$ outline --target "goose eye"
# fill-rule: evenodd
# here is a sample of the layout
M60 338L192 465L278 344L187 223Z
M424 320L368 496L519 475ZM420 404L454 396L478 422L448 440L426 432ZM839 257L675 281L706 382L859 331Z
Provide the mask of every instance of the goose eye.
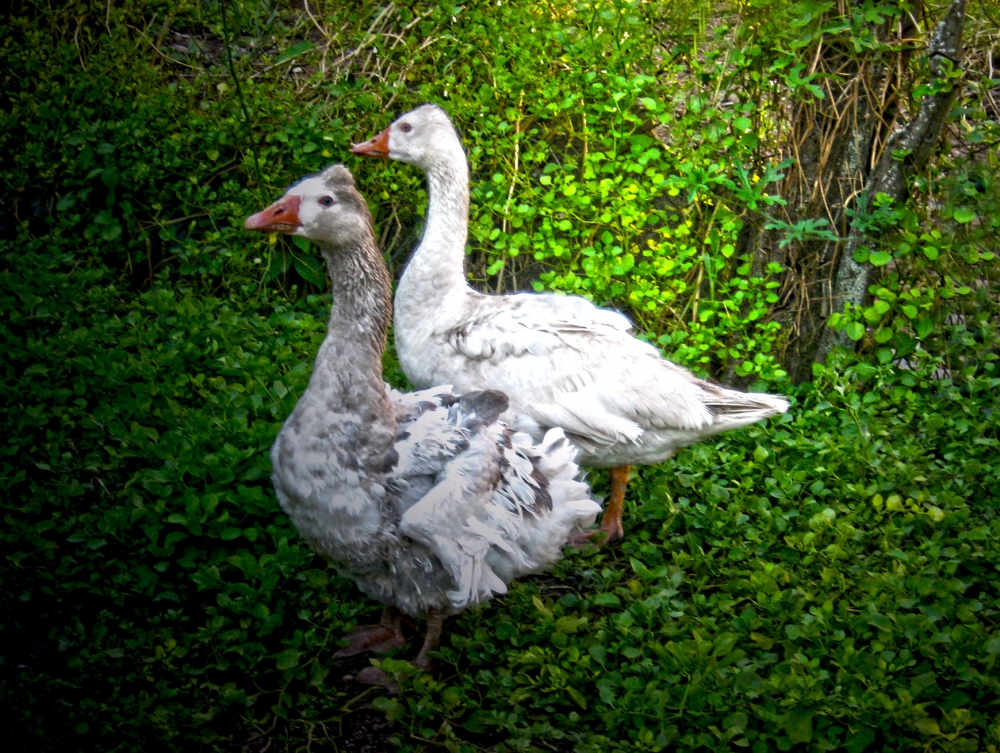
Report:
M332 197L328 196L324 196L318 200L319 204L324 207L329 207L333 205L334 201Z
M408 123L405 123L401 124L400 128L404 133L408 133L412 131L412 126Z

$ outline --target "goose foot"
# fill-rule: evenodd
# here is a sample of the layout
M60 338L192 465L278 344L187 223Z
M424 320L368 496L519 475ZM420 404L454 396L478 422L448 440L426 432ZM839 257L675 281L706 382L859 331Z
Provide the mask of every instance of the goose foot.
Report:
M388 606L384 611L379 625L358 626L349 637L349 645L332 654L334 659L347 658L368 651L379 653L384 653L405 645L406 641L402 633L400 610Z
M438 647L443 630L444 615L436 609L430 609L427 618L427 630L423 644L417 657L409 663L416 668L425 671L430 671L432 664L429 654ZM357 682L368 685L376 685L385 688L390 695L398 695L400 691L399 685L388 677L384 671L378 668L370 666L359 672L356 678Z
M611 469L611 492L603 515L601 524L597 529L576 534L571 537L569 543L575 548L583 548L588 545L595 544L599 546L609 544L624 538L624 534L622 521L624 497L629 477L630 467L626 465ZM597 541L592 540L597 537Z
M624 535L620 517L609 519L606 515L600 526L595 529L574 534L570 538L569 543L573 548L582 549L588 546L602 546L623 539Z
M387 674L383 670L370 666L357 673L356 681L362 684L369 685L376 685L385 688L389 695L400 695L400 686L394 681L389 679Z

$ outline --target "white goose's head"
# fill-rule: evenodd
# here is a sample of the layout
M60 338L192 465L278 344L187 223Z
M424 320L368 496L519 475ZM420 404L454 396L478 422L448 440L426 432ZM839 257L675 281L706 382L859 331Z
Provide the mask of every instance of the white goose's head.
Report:
M304 178L289 189L283 197L267 208L247 218L244 224L246 229L297 235L314 241L324 246L342 246L362 239L370 235L371 217L364 199L356 189L350 171L342 165L336 163L320 173Z
M437 105L425 104L401 116L386 129L370 140L353 146L351 152L361 155L395 159L418 167L426 171L445 161L452 161L459 156L464 164L464 154L458 134L445 111Z

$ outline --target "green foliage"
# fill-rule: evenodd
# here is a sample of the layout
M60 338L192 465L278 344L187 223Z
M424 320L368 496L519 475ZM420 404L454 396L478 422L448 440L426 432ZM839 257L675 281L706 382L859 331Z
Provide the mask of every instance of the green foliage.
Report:
M5 404L23 408L7 415L2 476L8 507L3 542L11 580L5 587L5 614L18 615L8 626L8 655L24 665L25 727L52 744L77 749L109 739L207 742L218 736L212 720L242 712L255 690L245 679L274 672L274 659L306 639L304 621L329 609L328 576L278 511L269 485L267 449L309 375L309 356L326 328L305 310L258 300L265 313L182 289L155 289L122 305L121 291L98 273L69 275L61 270L73 259L30 250L4 277ZM337 604L318 630L337 635L358 606ZM58 698L76 698L71 711L53 727L51 702ZM292 613L297 624L292 631L281 630ZM83 735L60 738L66 726ZM303 304L314 310L322 303L311 298Z
M264 240L241 231L242 218L273 200L287 183L339 159L350 164L369 199L389 261L397 270L412 244L427 200L419 174L398 164L351 161L348 145L381 130L395 114L430 98L447 106L462 130L474 171L469 267L476 284L493 289L543 288L573 292L624 309L669 356L705 372L781 384L778 353L789 334L775 320L785 268L754 254L753 229L768 228L786 245L830 238L822 221L780 224L776 187L792 165L772 157L781 114L761 92L805 100L823 93L798 56L819 39L879 54L871 29L902 9L864 2L848 20L831 20L829 3L747 2L728 25L700 3L598 3L310 4L312 20L294 6L247 0L134 4L90 1L62 9L26 1L0 24L0 302L3 361L0 694L35 750L231 750L255 742L294 749L338 745L352 711L372 704L397 722L398 748L464 750L994 750L998 749L998 437L995 286L998 225L996 123L973 100L993 83L975 81L955 112L978 152L941 157L902 207L875 198L853 221L874 239L857 257L884 271L866 307L833 316L863 348L862 358L818 366L787 417L695 447L632 478L623 546L569 556L552 575L522 581L503 599L451 620L433 675L415 673L399 651L382 665L400 678L404 694L393 699L341 679L358 666L330 660L341 636L374 609L304 545L278 508L269 484L268 448L307 380L329 304L323 270L310 249L284 238ZM387 380L404 383L391 349L385 359Z
M472 189L471 251L485 256L479 273L485 282L495 275L497 288L544 263L534 287L583 295L601 303L617 302L676 358L704 372L725 368L750 379L782 378L771 350L778 333L766 320L775 296L777 264L754 273L747 250L738 251L743 206L762 208L777 200L765 191L779 174L768 164L756 174L742 163L758 142L750 119L752 103L729 109L711 107L704 94L678 90L676 103L662 103L656 75L665 69L676 76L693 61L703 77L715 75L722 63L716 56L704 63L688 60L655 65L649 51L663 43L661 26L653 25L640 4L614 3L598 8L575 7L565 15L540 14L532 20L533 35L504 41L504 29L511 25L500 11L482 23L490 32L477 41L484 50L497 43L512 46L507 72L495 73L484 102L482 82L465 89L455 82L456 116L475 122L467 132L470 159L479 176ZM666 145L649 133L651 122L670 135ZM553 60L551 75L539 75L538 60ZM720 201L720 194L734 194L738 203ZM728 165L719 164L719 154L728 154ZM537 265L521 260L527 252ZM509 103L497 109L493 99Z
M865 340L881 364L900 359L924 358L929 354L945 354L949 368L970 375L977 372L996 376L997 331L993 323L998 312L996 301L989 292L996 277L996 264L1000 250L997 240L1000 227L1000 211L995 203L986 198L986 185L996 178L960 173L938 177L939 191L950 200L944 206L914 207L892 207L877 195L874 210L862 220L876 225L883 238L876 248L860 247L854 255L857 261L888 269L879 283L870 287L871 303L859 310L833 314L830 325L845 328L853 340ZM1000 167L1000 162L990 153L986 163L989 169ZM986 130L997 131L996 124L986 123Z
M652 470L635 487L639 520L618 553L562 563L554 579L519 586L484 614L466 617L442 655L447 667L432 678L416 677L401 699L380 704L415 733L463 751L471 740L505 740L502 749L645 750L787 750L806 743L819 750L901 750L933 744L947 750L982 750L999 743L996 713L983 704L997 697L996 663L1000 654L996 560L998 475L996 413L983 424L977 396L996 388L997 380L970 383L974 397L924 377L909 387L892 370L840 365L818 369L816 385L801 394L792 412L772 428L757 428L691 449L672 475ZM966 460L957 474L952 457Z

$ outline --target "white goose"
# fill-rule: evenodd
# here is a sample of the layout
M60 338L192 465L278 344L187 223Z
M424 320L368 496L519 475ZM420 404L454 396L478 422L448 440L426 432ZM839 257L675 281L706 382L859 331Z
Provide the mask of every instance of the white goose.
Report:
M528 435L515 433L496 418L509 407L506 396L491 390L458 395L448 385L404 396L383 384L381 363L391 314L389 275L374 238L369 211L346 168L336 165L293 186L283 198L245 221L246 229L293 234L316 241L325 257L334 291L328 332L319 351L309 385L281 429L271 452L274 488L283 509L312 548L331 561L365 593L388 607L380 625L358 629L340 656L401 646L400 612L427 619L429 629L415 664L426 669L446 616L505 592L511 579L544 569L558 559L571 535L592 523L601 507L589 497L589 487L577 479L576 451L560 429L552 429L537 446ZM366 672L367 681L382 682L377 672Z
M460 390L497 389L510 396L512 413L526 414L535 425L520 424L525 431L562 427L581 452L580 464L611 469L612 488L601 526L611 540L622 537L622 507L630 464L659 464L682 448L721 432L745 426L788 410L787 400L777 396L736 391L711 384L663 358L654 347L632 336L630 321L617 312L601 309L581 297L552 294L483 295L469 287L464 269L469 203L468 165L460 140L446 113L436 105L423 105L396 120L377 136L352 148L355 154L391 158L417 166L427 174L429 203L424 233L399 282L395 299L394 334L399 361L408 379L418 388L445 382Z

